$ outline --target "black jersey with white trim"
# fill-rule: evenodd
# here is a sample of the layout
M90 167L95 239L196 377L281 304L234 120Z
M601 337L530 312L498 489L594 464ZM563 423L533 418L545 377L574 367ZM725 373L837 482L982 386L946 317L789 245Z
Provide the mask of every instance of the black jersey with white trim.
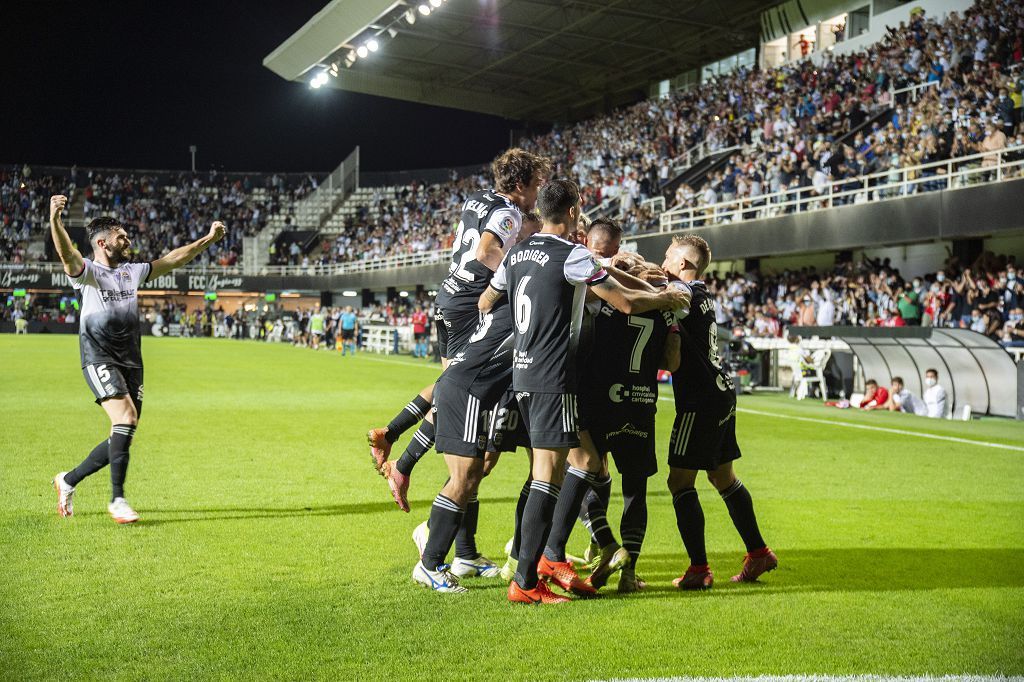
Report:
M82 368L89 364L108 363L130 368L142 368L141 343L141 328L139 319L137 293L138 289L148 278L152 268L151 263L123 263L113 269L88 259L83 259L83 270L77 275L69 278L74 289L81 291L82 301L80 317L80 351Z
M471 302L475 305L480 296L486 289L493 275L490 269L476 259L477 248L484 233L489 232L499 240L504 254L514 244L522 225L522 214L512 201L492 190L474 192L464 203L453 248L449 274L441 283L436 299L437 305L442 306Z
M507 254L491 282L493 289L508 292L512 313L514 341L512 378L514 391L557 393L575 392L577 384L576 355L587 287L607 280L608 272L586 248L551 234L539 233L513 247Z
M664 354L665 344L670 332L678 329L674 313L667 311L652 311L641 314L625 315L603 301L594 319L594 344L585 369L581 374L580 400L588 407L588 414L626 411L630 415L653 416L657 410L658 388L658 373Z
M687 290L692 294L689 309L676 313L681 332L681 365L673 375L673 385L676 409L691 412L717 412L729 409L735 404L734 384L722 361L718 345L718 331L715 312L715 300L701 280L688 283L674 282L669 285Z

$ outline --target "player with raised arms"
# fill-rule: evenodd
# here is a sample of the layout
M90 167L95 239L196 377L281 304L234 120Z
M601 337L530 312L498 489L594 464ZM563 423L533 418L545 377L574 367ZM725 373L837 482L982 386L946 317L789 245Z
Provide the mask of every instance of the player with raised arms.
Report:
M453 248L449 274L441 283L436 300L435 321L442 367L468 344L482 318L477 303L505 254L521 237L523 214L533 210L539 188L550 173L550 161L545 158L518 148L511 148L492 162L494 189L473 192L464 203ZM386 427L370 429L367 437L375 467L387 480L395 501L403 511L409 511L407 496L410 475L417 462L434 445L435 429L429 414L433 398L433 383L416 395ZM384 464L389 460L392 444L417 422L422 422L400 459L392 464Z
M715 317L715 300L701 279L711 260L710 248L704 239L693 234L675 238L669 247L662 267L674 285L691 293L689 310L680 317L681 337L681 364L673 376L676 415L669 446L669 485L679 531L690 561L690 567L673 583L681 589L707 589L713 586L713 575L708 565L704 533L705 519L695 487L698 472L703 470L724 501L747 550L742 570L731 580L735 582L753 582L762 574L777 567L778 559L762 538L750 494L734 474L733 462L741 456L735 433L736 397L732 380L719 355Z
M61 214L67 203L67 196L54 195L50 203L51 233L57 253L74 288L82 293L80 325L80 357L83 374L98 403L105 411L111 424L109 437L100 442L77 467L70 471L57 473L52 482L58 497L57 511L63 517L73 516L73 495L80 481L110 464L112 495L108 510L114 521L131 524L140 518L125 499L124 486L132 443L142 406L143 392L143 365L141 351L141 331L138 313L138 290L145 282L185 265L224 236L225 226L220 220L213 223L208 234L192 243L173 250L157 260L146 263L130 263L131 241L121 222L111 217L95 218L88 226L88 237L93 249L92 258L84 258L72 242L62 222Z

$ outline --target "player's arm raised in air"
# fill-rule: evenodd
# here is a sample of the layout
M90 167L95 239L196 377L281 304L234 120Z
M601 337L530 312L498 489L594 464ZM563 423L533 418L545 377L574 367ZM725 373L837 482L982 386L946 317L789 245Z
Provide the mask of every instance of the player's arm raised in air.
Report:
M50 217L51 235L58 255L63 264L65 273L72 277L77 277L82 274L84 266L83 257L71 240L62 222L61 214L67 204L68 198L63 195L53 195L50 202Z
M681 289L670 288L655 292L640 290L628 289L610 277L598 283L590 285L595 294L624 314L638 314L656 310L674 310L687 307L690 302L690 292Z
M149 279L153 279L187 264L214 243L222 239L225 233L225 224L216 220L211 226L209 233L196 241L173 250L157 260L153 261Z

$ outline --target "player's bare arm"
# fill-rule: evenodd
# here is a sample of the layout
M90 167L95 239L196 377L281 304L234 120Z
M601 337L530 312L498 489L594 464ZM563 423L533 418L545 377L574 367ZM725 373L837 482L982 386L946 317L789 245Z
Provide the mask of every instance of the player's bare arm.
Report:
M153 261L150 279L163 275L187 264L213 244L223 238L225 233L225 224L216 220L211 226L209 233L196 241L173 250L157 260Z
M679 333L669 333L666 338L660 368L673 373L678 369L681 363L681 339Z
M490 232L484 231L480 238L480 241L477 247L475 258L493 272L496 271L504 257L503 246L501 242L495 235Z
M481 296L478 303L479 309L483 312L490 311L493 307L505 294L489 286L488 287Z
M611 305L624 314L638 314L655 310L673 310L688 307L690 300L689 292L681 289L671 288L656 293L625 288L612 278L608 278L597 284L591 286L592 290L603 300Z
M63 195L53 195L50 202L50 215L51 235L58 255L63 264L65 272L71 276L77 276L81 274L84 266L83 257L71 240L62 222L61 214L67 205L68 197Z

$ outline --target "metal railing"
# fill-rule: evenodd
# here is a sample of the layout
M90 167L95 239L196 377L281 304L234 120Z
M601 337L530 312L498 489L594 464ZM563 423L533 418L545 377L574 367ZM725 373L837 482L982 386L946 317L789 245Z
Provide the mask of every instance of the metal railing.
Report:
M821 190L813 186L795 187L756 197L746 197L701 206L673 208L660 217L660 232L666 232L726 223L735 223L769 218L795 213L823 210L838 206L901 198L915 193L961 188L984 182L999 182L1005 179L1024 176L1024 145L902 168L894 168L868 175L831 181Z
M897 102L897 97L907 94L907 98L902 101L916 102L924 90L933 86L937 86L940 81L931 81L929 82L919 83L899 89L890 88L891 103L894 104Z
M403 254L383 258L352 261L340 263L297 265L270 265L262 267L257 274L262 275L291 276L327 276L369 272L412 266L422 266L446 264L451 263L451 248L444 249Z

